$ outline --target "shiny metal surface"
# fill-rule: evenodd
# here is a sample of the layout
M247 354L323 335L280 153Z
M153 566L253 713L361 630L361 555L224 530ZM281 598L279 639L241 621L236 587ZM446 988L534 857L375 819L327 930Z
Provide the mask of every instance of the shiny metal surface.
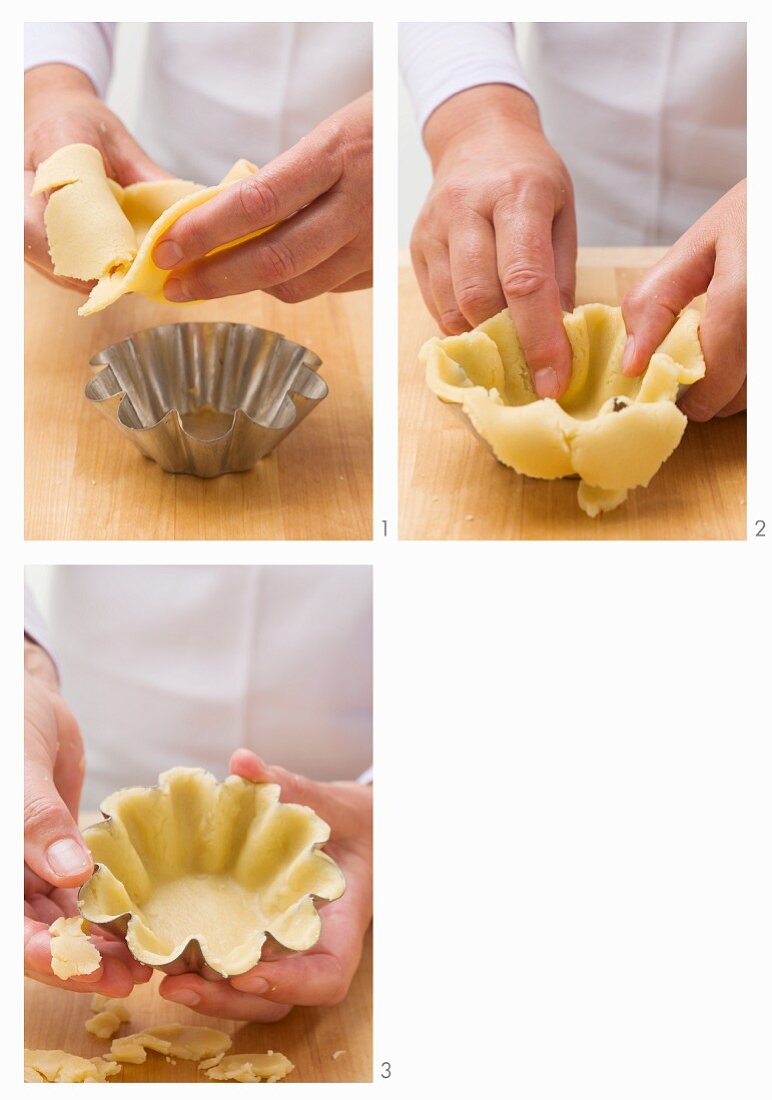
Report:
M99 352L90 360L91 367L103 367L87 384L84 395L145 455L172 473L187 473L206 478L250 469L271 451L329 394L327 384L316 373L322 361L315 353L275 332L249 325L226 322L187 322L160 326L139 332Z

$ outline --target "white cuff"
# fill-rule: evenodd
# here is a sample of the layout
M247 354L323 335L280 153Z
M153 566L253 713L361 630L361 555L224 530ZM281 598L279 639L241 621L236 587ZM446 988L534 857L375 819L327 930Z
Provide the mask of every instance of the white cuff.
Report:
M50 640L50 636L44 620L36 604L30 589L25 584L24 595L24 630L25 636L45 650L55 665L57 663Z
M92 81L99 96L104 98L112 71L113 45L116 27L116 23L77 22L44 23L25 23L24 48L24 64L25 72L40 65L56 63L67 64L80 69Z
M356 781L362 784L371 784L373 781L373 768L371 765L367 770L360 775Z
M494 83L511 85L531 94L516 53L513 24L508 23L401 23L399 31L400 66L421 131L433 110L452 96L471 87Z

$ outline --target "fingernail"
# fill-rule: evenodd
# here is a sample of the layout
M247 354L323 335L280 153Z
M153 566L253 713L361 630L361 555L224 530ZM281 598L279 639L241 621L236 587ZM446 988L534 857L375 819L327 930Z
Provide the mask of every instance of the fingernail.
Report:
M635 357L635 339L633 335L629 335L626 341L622 357L621 372L625 375L632 365Z
M169 278L164 285L164 295L168 300L176 302L183 302L191 300L191 296L186 289L183 282L179 279L175 278Z
M537 395L541 398L557 398L559 391L559 382L556 372L551 368L543 368L535 373L534 378L534 385Z
M200 1003L200 996L191 989L185 988L165 993L166 999L190 1007L194 1007Z
M77 874L90 867L90 859L78 843L70 838L65 838L50 845L46 853L47 862L57 876L69 876Z
M231 980L233 986L243 992L255 995L263 995L269 991L270 987L270 982L265 978L258 976L241 975Z
M169 240L160 242L153 251L153 260L157 266L163 269L170 269L176 266L184 259L184 255L181 249L176 242Z

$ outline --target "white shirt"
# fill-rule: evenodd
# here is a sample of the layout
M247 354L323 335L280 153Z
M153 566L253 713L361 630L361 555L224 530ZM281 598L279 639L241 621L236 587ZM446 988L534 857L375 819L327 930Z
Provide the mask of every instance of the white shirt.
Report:
M40 637L41 625L32 608L25 624L28 634L49 644L60 671L63 695L80 723L87 759L83 806L93 808L109 793L122 786L153 784L162 770L178 765L203 766L224 779L232 750L244 746L274 763L321 780L356 779L371 765L372 711L372 572L370 566L76 566L55 568L46 601L47 638Z
M372 31L370 23L218 23L149 23L141 108L134 136L160 165L179 176L207 184L217 182L240 156L262 166L293 145L327 116L372 89ZM52 62L71 64L86 73L104 97L112 69L115 35L121 31L118 23L27 23L25 29L25 69Z
M580 243L598 245L671 244L746 173L746 32L745 23L552 23L528 24L517 54L512 23L405 23L400 26L401 68L421 127L435 108L456 93L479 84L504 83L529 91L538 104L545 133L567 165L575 186Z

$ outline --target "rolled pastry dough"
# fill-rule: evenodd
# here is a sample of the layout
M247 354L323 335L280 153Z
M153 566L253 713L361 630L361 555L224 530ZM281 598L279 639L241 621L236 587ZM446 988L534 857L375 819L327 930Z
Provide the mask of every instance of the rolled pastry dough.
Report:
M223 1054L230 1048L232 1041L228 1034L217 1029L201 1026L185 1026L175 1023L152 1027L131 1035L113 1040L110 1050L110 1058L120 1063L142 1064L147 1060L147 1051L154 1051L172 1058L199 1061Z
M264 1053L239 1053L213 1059L201 1066L209 1079L219 1081L233 1081L249 1083L264 1081L271 1083L284 1079L294 1068L294 1064L281 1053L270 1051Z
M82 317L105 308L126 293L135 292L165 303L163 287L171 272L157 267L151 258L155 245L178 218L207 201L230 184L254 174L258 169L247 160L238 160L220 183L208 189L189 181L168 179L132 184L124 188L107 177L102 156L97 149L84 143L61 147L37 168L32 194L49 193L44 219L55 274L88 281L98 280L86 303L77 311ZM262 229L212 251L220 251L267 232Z
M537 398L518 336L508 310L503 311L466 334L428 341L420 351L430 389L442 400L459 406L481 438L490 445L496 458L523 475L545 479L576 475L582 479L578 494L579 504L590 517L616 507L626 499L628 489L646 485L680 442L688 420L675 404L680 388L704 377L705 365L698 336L699 311L686 309L653 356L643 376L627 379L620 370L626 335L621 308L592 303L564 316L564 324L573 354L572 378L567 392L559 401Z

